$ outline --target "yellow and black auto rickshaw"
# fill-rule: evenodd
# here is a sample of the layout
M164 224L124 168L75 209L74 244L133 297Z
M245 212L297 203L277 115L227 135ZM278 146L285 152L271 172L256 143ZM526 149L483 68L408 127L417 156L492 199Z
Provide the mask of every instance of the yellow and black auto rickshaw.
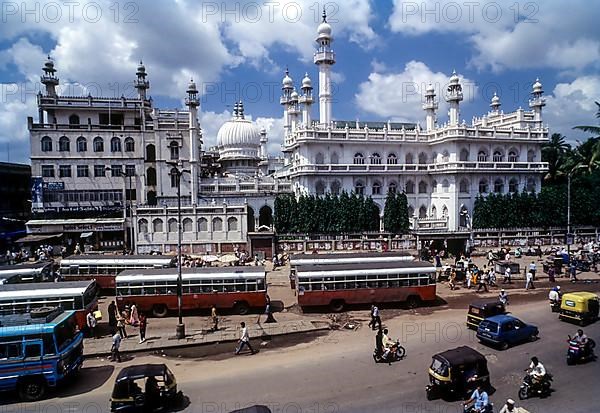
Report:
M177 386L175 378L173 374L165 364L146 364L142 365L136 365L123 368L117 376L110 401L111 405L111 412L151 412L175 406L183 402L183 394L177 391Z
M440 397L463 398L470 395L470 392L476 388L479 383L485 389L489 389L490 385L490 377L485 356L468 346L463 346L435 354L432 358L432 363L429 369L430 384L426 387L427 399L432 400Z
M467 327L476 330L481 322L486 318L502 314L506 314L506 310L504 304L497 300L479 300L470 304L467 316Z
M573 322L584 325L598 320L600 303L599 297L595 293L587 292L573 292L571 293L565 293L562 297L561 305L559 315L560 320Z

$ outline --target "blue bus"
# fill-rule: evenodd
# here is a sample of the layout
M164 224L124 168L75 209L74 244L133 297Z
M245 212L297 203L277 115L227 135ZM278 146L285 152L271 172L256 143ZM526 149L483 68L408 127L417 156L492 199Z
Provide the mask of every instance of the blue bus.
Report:
M78 372L83 362L83 333L78 330L76 319L76 311L70 311L64 312L60 309L49 310L45 308L28 314L21 314L9 315L0 317L0 391L17 391L20 399L27 401L35 401L41 399L49 388L53 388L64 379Z

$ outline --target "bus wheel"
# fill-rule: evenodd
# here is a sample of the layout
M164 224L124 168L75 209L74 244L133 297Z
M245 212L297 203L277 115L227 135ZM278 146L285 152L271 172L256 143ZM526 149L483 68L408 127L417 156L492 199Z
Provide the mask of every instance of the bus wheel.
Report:
M332 312L339 312L343 311L345 306L345 302L342 300L333 300L330 304L329 306Z
M44 379L39 377L35 377L33 378L28 378L23 380L18 387L18 391L20 399L26 401L31 401L29 402L40 400L44 395L46 391L46 383Z
M420 306L421 301L419 297L417 296L409 296L407 299L407 304L408 308L413 309L414 309Z
M247 303L245 302L237 302L234 307L234 311L238 314L240 315L244 315L248 314L249 310L249 307Z
M156 317L158 318L162 318L166 316L168 312L168 311L167 307L163 304L158 304L153 306L152 310L152 314Z

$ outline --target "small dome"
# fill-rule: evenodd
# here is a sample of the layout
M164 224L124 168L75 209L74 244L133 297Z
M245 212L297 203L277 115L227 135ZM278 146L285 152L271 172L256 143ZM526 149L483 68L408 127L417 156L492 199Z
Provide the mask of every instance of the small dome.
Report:
M54 63L50 56L47 56L47 61L45 63L45 67L48 68L54 68Z
M291 77L289 75L289 71L286 69L285 75L282 81L282 87L285 88L292 88L293 86L293 81Z
M299 95L295 89L294 89L290 96L292 100L297 100L299 97Z
M494 104L500 103L500 98L498 97L496 92L494 92L494 94L491 100L491 103Z
M426 92L433 92L435 91L434 86L430 83L429 83L426 89Z
M318 26L317 30L318 36L319 38L324 37L330 37L332 33L332 28L330 24L325 21Z
M145 66L144 66L142 61L140 61L140 62L137 69L138 72L145 72Z
M457 75L455 70L453 70L452 76L451 76L449 81L451 84L455 84L459 83L459 76Z
M308 73L305 73L305 77L302 80L302 88L312 88L312 82L308 75Z
M188 89L187 91L188 93L193 92L197 92L197 87L193 79L191 79L189 84L188 85Z
M539 78L536 78L536 80L534 84L533 85L533 92L543 92L542 88L542 84L540 83Z

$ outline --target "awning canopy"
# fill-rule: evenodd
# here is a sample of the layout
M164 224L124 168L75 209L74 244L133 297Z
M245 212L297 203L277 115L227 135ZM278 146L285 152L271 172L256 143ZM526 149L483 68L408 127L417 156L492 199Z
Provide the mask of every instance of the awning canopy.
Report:
M87 238L93 235L93 232L85 232L80 235L80 238Z
M26 236L15 241L17 243L32 243L39 242L55 238L61 237L64 233L60 233L56 234L30 234Z

